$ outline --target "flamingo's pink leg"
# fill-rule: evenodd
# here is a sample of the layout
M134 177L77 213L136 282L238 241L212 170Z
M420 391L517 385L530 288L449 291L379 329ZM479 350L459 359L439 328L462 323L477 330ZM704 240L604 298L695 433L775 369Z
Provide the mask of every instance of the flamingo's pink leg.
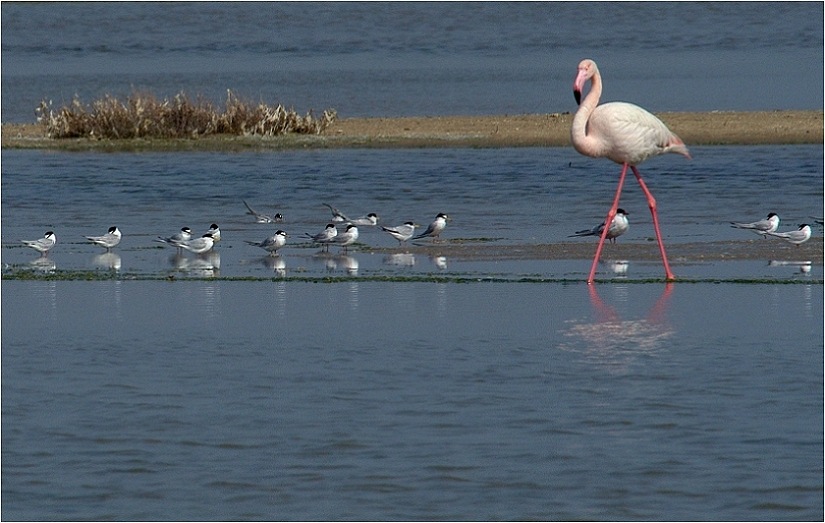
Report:
M666 274L666 281L672 281L676 279L670 268L667 258L658 222L658 217L657 212L656 201L652 194L647 187L640 175L639 171L634 165L632 168L633 172L646 196L650 210L652 215L655 232L659 248Z
M617 189L615 195L613 203L609 211L604 223L607 224L604 228L599 240L589 276L587 280L587 284L592 284L594 279L598 263L605 239L609 229L609 225L615 216L618 208L620 197L628 166L625 162L622 169Z

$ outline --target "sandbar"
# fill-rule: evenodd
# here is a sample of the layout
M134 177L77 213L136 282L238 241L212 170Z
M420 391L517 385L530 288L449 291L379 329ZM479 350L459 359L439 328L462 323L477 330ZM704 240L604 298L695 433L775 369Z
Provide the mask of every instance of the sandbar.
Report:
M2 125L2 148L12 149L99 150L108 151L139 151L214 150L225 151L336 148L424 148L439 147L462 148L541 147L562 147L570 145L571 112L545 114L478 116L432 116L385 118L338 118L321 135L290 135L274 137L216 135L187 139L141 139L115 140L91 138L49 139L40 125L12 123ZM670 112L656 114L689 145L754 145L823 144L823 111L778 110L745 112Z
M493 242L474 241L470 239L454 239L437 242L414 244L398 248L369 248L368 252L388 254L403 252L425 256L445 256L450 259L477 260L590 260L595 253L596 241L590 242L565 242L542 244L524 244L512 245ZM706 242L666 243L668 259L672 263L698 263L718 261L771 261L788 263L803 261L821 265L823 261L823 237L817 236L798 247L778 239L764 239ZM605 244L601 258L615 260L624 259L641 261L660 260L660 255L656 241L652 240L645 242L621 242L614 244Z

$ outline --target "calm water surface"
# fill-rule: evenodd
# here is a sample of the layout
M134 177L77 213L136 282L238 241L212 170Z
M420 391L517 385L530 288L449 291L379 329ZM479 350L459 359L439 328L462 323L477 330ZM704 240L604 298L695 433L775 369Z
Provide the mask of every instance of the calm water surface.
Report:
M298 112L336 108L341 116L538 113L572 111L575 107L571 91L576 64L585 56L597 60L606 79L605 99L635 101L654 111L822 109L823 73L823 4L818 2L736 3L427 3L139 3L4 3L2 10L2 122L31 122L41 99L62 106L78 96L87 103L108 94L122 97L143 90L168 98L181 91L223 103L228 88L243 98L293 106Z
M412 219L425 224L439 210L455 216L445 233L446 240L514 245L566 241L569 233L600 220L615 188L615 167L579 158L569 149L327 151L233 154L76 154L30 151L2 151L3 270L95 270L123 277L113 281L4 281L2 287L3 518L10 519L708 519L781 520L822 519L823 266L771 265L766 261L676 265L683 278L788 280L791 284L628 284L621 278L661 277L659 263L632 261L593 296L584 284L374 282L356 277L381 274L584 279L588 260L497 262L398 258L361 252L323 257L299 235L322 228L329 216L324 200L357 215L374 211L390 224ZM822 150L821 146L695 148L693 161L662 157L646 166L670 243L750 238L726 223L778 211L786 226L821 213ZM215 220L225 232L217 253L207 258L175 255L151 240L187 224L199 232ZM287 217L283 227L295 236L279 258L268 260L242 240L263 238L274 226L252 223L240 200ZM131 281L128 276L278 276L357 275L333 284L295 281ZM622 205L632 213L630 241L645 240L652 232L640 191L630 183ZM110 256L82 239L113 225L121 227L126 237ZM45 261L18 242L55 229L60 243ZM396 242L380 231L366 230L362 244L389 247ZM768 244L784 255L791 247L777 241Z
M2 300L3 519L90 519L457 520L520 519L821 520L823 481L823 285L676 284L671 285L610 284L590 289L585 285L494 283L469 284L346 282L329 284L281 282L20 282L4 282Z

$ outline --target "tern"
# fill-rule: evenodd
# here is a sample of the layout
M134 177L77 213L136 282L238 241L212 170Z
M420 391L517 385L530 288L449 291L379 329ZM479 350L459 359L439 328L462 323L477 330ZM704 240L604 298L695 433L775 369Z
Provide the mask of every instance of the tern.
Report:
M107 233L101 236L88 236L85 238L96 244L106 248L107 252L120 243L122 235L118 228L115 225L109 228Z
M775 213L772 212L768 214L766 219L748 223L735 222L731 222L731 227L750 230L755 233L761 235L766 238L768 234L775 232L778 228L780 221L779 216Z
M334 238L339 234L334 223L328 223L324 230L320 232L315 235L310 235L309 233L305 233L306 236L310 238L313 242L321 244L328 249L328 245L334 240Z
M340 210L326 203L322 204L329 208L332 214L332 222L344 222L349 220Z
M196 254L202 254L211 250L214 245L214 237L209 233L205 233L202 237L174 243L177 246Z
M248 210L247 214L254 216L256 220L256 223L273 223L282 222L284 218L282 214L278 213L272 216L261 213L252 209L246 201L242 200L244 204Z
M347 221L348 224L352 224L358 226L376 226L380 217L375 213L370 213L366 215L352 220Z
M343 247L344 252L346 252L349 245L350 245L357 241L359 234L358 227L354 224L349 224L344 232L338 234L333 240L333 242Z
M385 231L399 241L399 246L403 243L412 238L416 226L413 222L409 221L397 227L380 227Z
M614 243L616 242L617 237L627 232L629 228L628 214L625 210L618 208L605 237L607 239ZM588 230L577 231L573 234L567 237L601 236L604 230L604 223L601 223Z
M768 232L769 235L783 239L788 242L798 246L808 241L811 236L811 227L807 224L800 224L798 230L783 232Z
M212 223L209 229L206 234L212 235L211 236L214 242L219 242L221 239L221 233L220 229L218 225L214 223Z
M277 250L285 245L288 234L282 230L278 230L275 234L259 242L255 242L246 240L246 243L253 246L259 247L269 252L270 256L276 256Z
M56 243L56 237L53 231L47 231L43 237L36 240L20 240L24 245L33 249L41 253L41 256L46 256L48 252Z
M415 240L427 237L433 237L434 239L438 239L440 234L445 228L449 219L450 219L448 215L444 213L439 213L434 220L423 233L416 235L411 239Z
M169 237L158 237L155 241L175 246L180 250L181 248L174 243L190 240L192 238L191 229L188 227L182 227L180 231Z

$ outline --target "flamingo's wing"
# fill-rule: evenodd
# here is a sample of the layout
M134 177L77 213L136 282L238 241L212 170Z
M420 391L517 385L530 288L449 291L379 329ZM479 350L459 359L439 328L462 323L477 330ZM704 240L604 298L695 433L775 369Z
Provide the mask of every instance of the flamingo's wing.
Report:
M594 111L589 122L589 132L601 136L607 150L606 156L617 163L627 163L636 165L653 156L670 152L687 155L687 149L681 139L669 130L661 120L641 107L626 102L612 102L598 106Z

